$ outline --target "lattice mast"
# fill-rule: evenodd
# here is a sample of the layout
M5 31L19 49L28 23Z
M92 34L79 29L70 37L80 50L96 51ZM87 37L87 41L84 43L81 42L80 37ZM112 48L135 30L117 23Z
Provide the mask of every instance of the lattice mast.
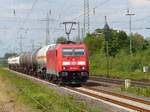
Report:
M85 37L87 33L90 33L90 16L89 11L90 13L89 4L89 0L84 0L84 26L83 24L84 28L84 35Z

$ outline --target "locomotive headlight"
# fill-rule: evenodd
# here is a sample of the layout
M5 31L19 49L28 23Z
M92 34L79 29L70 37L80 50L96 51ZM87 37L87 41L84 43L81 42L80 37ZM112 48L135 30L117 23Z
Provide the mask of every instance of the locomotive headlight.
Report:
M83 70L85 70L85 67L80 68Z
M80 61L76 64L84 66L85 64L86 66L86 62L84 61Z
M61 68L64 70L66 70L66 67L64 66Z

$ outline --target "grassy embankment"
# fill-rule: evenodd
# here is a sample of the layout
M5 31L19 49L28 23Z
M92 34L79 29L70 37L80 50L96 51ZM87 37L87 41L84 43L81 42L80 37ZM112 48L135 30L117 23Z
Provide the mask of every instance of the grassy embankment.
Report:
M30 108L30 112L99 112L100 110L96 108L91 108L86 105L85 102L77 101L71 96L65 96L60 93L56 92L56 91L49 88L45 85L42 85L38 83L28 80L19 76L14 73L12 73L7 70L0 68L0 77L3 81L3 83L7 83L12 92L12 93L16 93L17 97L17 98L20 102L24 104Z
M120 91L125 92L126 92L139 96L150 97L150 88L149 87L145 88L135 87L136 86L132 86L127 89L125 87L121 87Z

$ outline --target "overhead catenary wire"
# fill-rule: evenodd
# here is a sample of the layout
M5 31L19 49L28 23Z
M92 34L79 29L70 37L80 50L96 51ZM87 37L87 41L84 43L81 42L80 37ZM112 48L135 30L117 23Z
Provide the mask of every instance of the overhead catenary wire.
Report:
M101 3L99 3L101 4L96 6L93 8L97 8L104 5L105 4L111 0L106 0ZM38 0L35 0L33 3L31 10L33 10L34 6L37 1ZM29 12L27 16L31 14ZM91 13L93 10L94 9L91 9ZM25 22L23 22L23 24L27 23ZM27 21L27 19L23 20L26 21ZM20 26L24 26L25 25L20 25ZM18 32L20 31L20 27L19 30ZM83 15L82 13L81 17ZM78 18L77 16L76 18ZM17 34L18 34L18 33L17 33Z
M94 9L98 8L98 7L102 6L111 0L105 0L104 2L100 3L100 5L95 6ZM75 19L80 18L78 17L83 16L83 14L79 16L74 18ZM92 12L94 10L92 9L89 11ZM134 21L134 20L133 19L133 21Z
M94 7L95 8L97 8L104 5L105 4L111 0L105 0L104 2L100 3L101 4ZM89 11L93 13L93 9L92 9ZM80 16L73 18L75 19L80 18L78 17ZM81 18L82 15L84 14L80 15ZM29 19L28 18L28 20L29 20ZM134 20L133 21L134 23ZM137 21L138 21L138 20L137 19ZM82 23L82 22L81 21L81 23ZM116 21L116 23L117 23L117 22Z

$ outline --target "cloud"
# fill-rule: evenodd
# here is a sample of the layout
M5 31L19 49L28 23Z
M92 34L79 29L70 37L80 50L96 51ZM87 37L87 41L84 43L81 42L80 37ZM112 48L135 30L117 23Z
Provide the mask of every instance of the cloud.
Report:
M134 5L138 6L142 6L149 5L150 4L150 0L129 0L131 4L132 3Z
M23 10L27 10L31 9L32 5L33 4L17 4L19 5L14 5L16 6L12 7L12 9Z

